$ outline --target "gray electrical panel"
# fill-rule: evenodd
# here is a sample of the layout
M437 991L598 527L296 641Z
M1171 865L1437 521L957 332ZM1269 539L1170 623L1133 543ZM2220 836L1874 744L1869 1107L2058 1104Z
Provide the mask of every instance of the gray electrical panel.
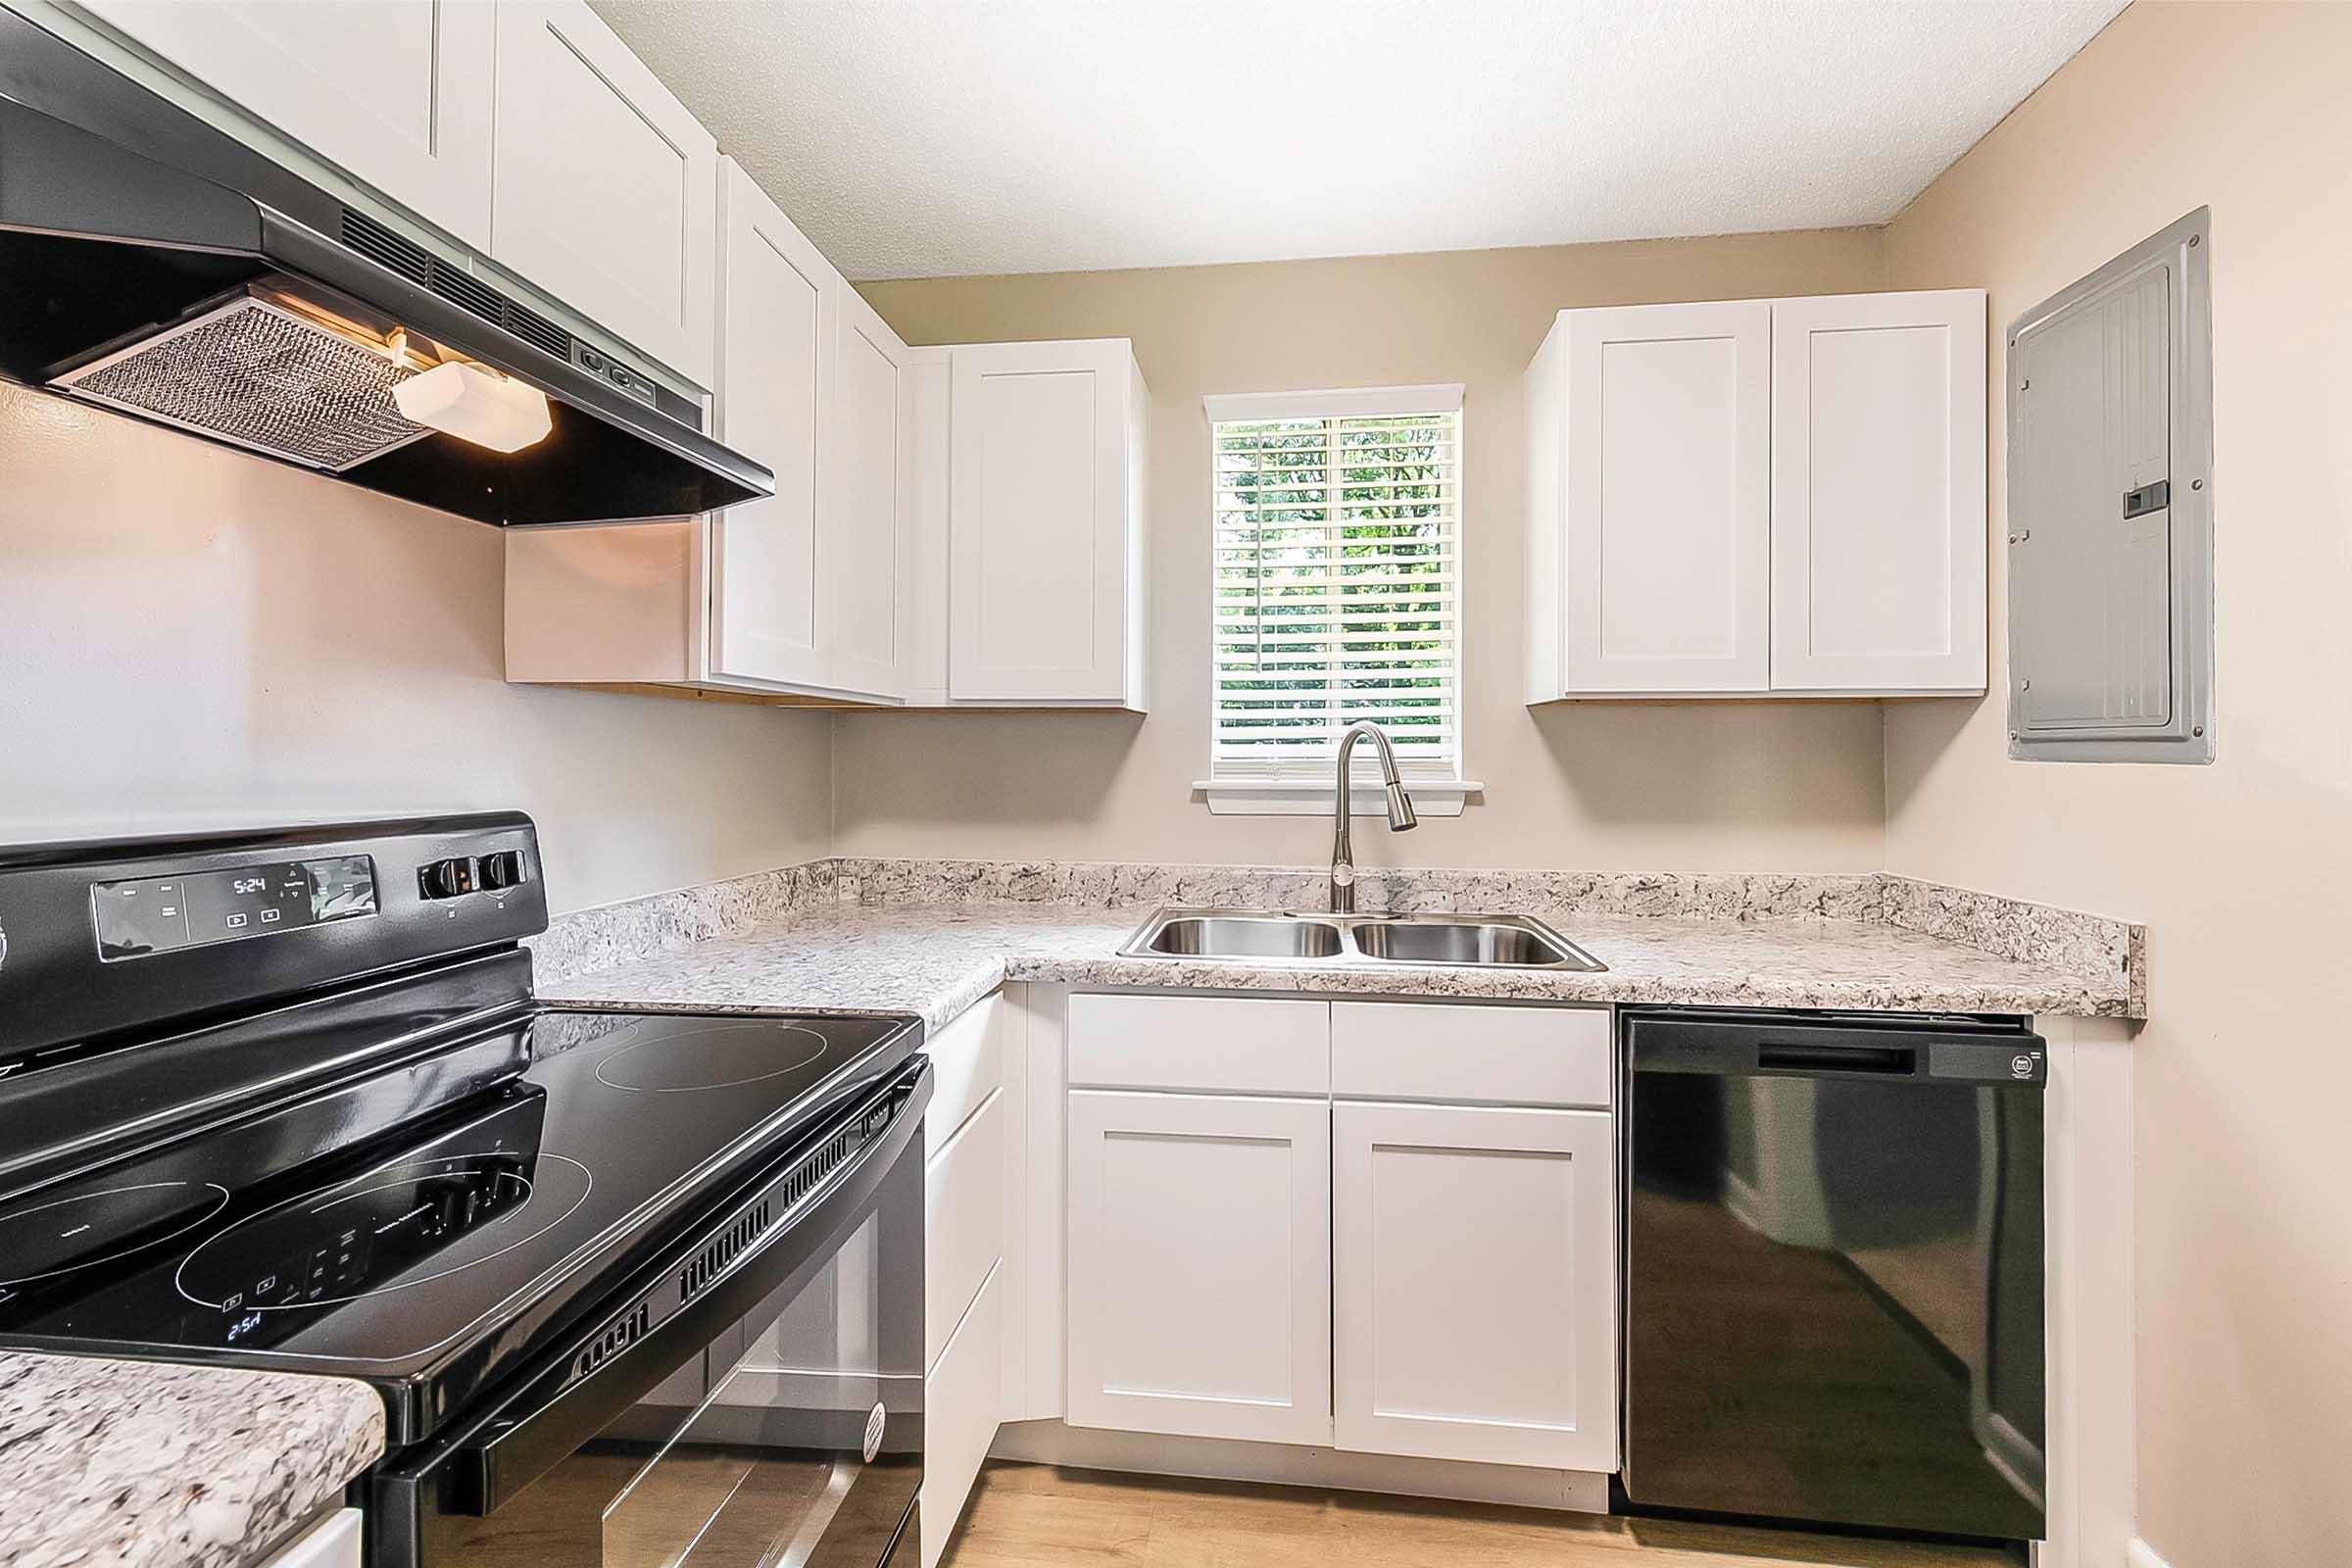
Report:
M2209 301L2210 212L2201 208L2018 318L2009 331L2007 518L2010 756L2033 760L2212 761L2212 442Z

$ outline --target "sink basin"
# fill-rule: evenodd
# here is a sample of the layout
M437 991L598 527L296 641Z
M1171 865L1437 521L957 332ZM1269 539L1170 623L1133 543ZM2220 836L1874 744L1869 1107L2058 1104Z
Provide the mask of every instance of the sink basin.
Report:
M1599 972L1607 967L1538 920L1518 915L1430 914L1402 916L1329 915L1239 910L1164 908L1154 913L1120 951L1125 956L1289 960L1350 959L1396 963L1567 969Z
M1533 921L1516 918L1464 917L1442 920L1408 918L1358 921L1349 928L1349 937L1366 957L1412 963L1561 967L1595 970L1604 967L1571 944Z
M1232 914L1171 915L1157 920L1130 950L1149 956L1275 958L1317 958L1338 956L1344 949L1340 930L1331 923L1278 914Z

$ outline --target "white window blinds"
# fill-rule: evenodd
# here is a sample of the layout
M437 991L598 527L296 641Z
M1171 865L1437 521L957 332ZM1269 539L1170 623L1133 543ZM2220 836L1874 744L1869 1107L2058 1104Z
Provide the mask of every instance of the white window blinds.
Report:
M1389 733L1405 772L1424 778L1455 778L1459 773L1460 420L1458 388L1405 389L1384 410L1376 393L1331 393L1318 412L1312 395L1210 400L1215 468L1213 778L1224 780L1328 779L1333 748L1348 723L1370 718Z

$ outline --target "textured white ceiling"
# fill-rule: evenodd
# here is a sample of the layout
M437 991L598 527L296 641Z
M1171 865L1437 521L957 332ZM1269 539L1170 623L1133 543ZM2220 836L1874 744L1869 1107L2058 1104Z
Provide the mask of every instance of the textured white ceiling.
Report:
M852 279L1100 269L1478 248L1884 222L2122 10L2123 0L596 0L596 8Z

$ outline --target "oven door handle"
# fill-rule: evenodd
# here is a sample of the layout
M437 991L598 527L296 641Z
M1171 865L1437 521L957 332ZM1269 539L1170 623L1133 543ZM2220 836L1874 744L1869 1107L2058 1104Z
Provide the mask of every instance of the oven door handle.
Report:
M487 1518L581 1446L689 1361L725 1329L799 1275L814 1275L870 1209L883 1183L916 1141L933 1083L924 1057L883 1093L904 1096L887 1130L834 1171L796 1215L770 1229L720 1276L658 1325L583 1377L574 1374L575 1363L602 1340L619 1308L597 1314L588 1330L546 1356L520 1383L519 1392L462 1435L438 1465L450 1486L442 1494L454 1512ZM712 1238L699 1230L694 1240L635 1276L621 1302L660 1287L700 1255ZM818 1145L872 1110L870 1099L810 1141Z

